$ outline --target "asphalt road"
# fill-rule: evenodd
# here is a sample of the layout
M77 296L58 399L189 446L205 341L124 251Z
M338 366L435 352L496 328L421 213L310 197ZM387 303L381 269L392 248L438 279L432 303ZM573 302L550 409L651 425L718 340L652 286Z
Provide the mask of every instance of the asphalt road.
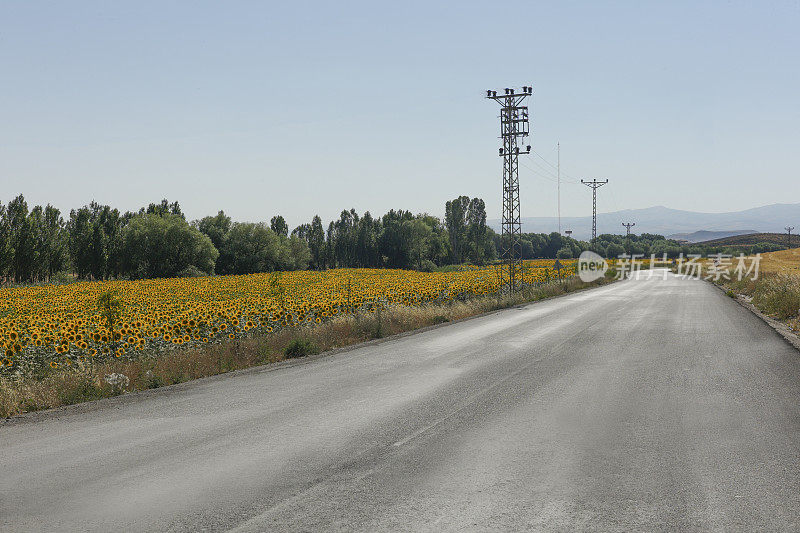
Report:
M0 531L459 531L463 530L626 531L800 531L800 355L769 327L706 282L669 279L633 280L502 312L292 366L268 368L0 423Z

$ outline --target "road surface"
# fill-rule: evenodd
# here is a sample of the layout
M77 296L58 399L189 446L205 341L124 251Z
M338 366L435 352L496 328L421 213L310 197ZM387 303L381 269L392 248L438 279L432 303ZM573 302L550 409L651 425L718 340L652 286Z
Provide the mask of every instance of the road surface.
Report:
M464 530L623 531L800 531L800 356L769 327L708 283L673 278L632 280L482 317L291 366L266 368L0 423L0 531L460 531Z

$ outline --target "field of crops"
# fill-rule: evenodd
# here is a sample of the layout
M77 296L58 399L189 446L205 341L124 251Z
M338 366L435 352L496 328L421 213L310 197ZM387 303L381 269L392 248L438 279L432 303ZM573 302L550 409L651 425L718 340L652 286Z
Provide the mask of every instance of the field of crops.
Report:
M324 321L343 313L372 312L384 306L399 305L410 306L492 294L499 290L498 272L495 267L467 267L460 271L439 273L376 269L340 269L320 272L308 271L231 276L75 283L71 284L0 289L0 375L24 374L38 369L90 365L95 359L159 354L165 350L242 337L256 333L267 334L277 329ZM558 278L552 260L525 261L524 282L534 284ZM573 275L575 261L563 261L562 278Z

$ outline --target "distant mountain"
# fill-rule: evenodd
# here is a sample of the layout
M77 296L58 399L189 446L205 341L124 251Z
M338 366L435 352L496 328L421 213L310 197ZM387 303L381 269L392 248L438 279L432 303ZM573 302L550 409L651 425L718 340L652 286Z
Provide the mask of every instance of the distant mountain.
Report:
M633 222L637 224L630 229L635 234L648 233L667 235L708 231L737 232L744 228L748 231L768 233L781 232L785 226L800 226L800 203L794 204L774 204L736 212L716 213L705 213L672 209L662 206L605 213L599 213L597 217L598 233L620 234L626 232L621 222ZM575 238L585 240L591 237L592 216L580 217L562 217L561 224L562 230L572 230ZM559 220L555 217L527 217L521 219L523 232L548 233L557 231ZM500 220L490 220L486 222L496 231L500 231Z
M710 231L703 230L690 233L678 233L665 236L669 239L680 241L687 241L691 243L695 243L717 239L722 239L735 236L751 234L757 234L758 232L754 230L743 230L721 231Z

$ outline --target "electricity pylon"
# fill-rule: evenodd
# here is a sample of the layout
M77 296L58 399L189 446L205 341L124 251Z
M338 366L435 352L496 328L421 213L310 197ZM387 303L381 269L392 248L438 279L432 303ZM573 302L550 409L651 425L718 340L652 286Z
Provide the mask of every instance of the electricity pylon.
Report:
M630 234L630 228L636 225L634 224L636 223L624 223L623 221L622 226L626 227L626 238L629 238Z
M532 94L532 86L523 86L520 92L507 87L499 96L497 91L488 90L486 98L494 100L501 105L500 121L503 147L499 149L499 155L504 158L503 175L503 191L501 233L501 259L503 263L500 278L500 287L512 292L522 288L523 281L520 203L519 190L518 155L529 154L532 146L527 145L525 151L521 152L519 145L529 134L529 116L528 107L522 105L526 98Z
M586 185L592 188L593 192L593 212L592 235L592 242L596 241L596 189L608 183L608 179L602 182L595 179L590 182L582 179L581 183Z
M788 226L784 228L787 232L787 244L788 248L791 248L791 231L795 229L794 227Z

